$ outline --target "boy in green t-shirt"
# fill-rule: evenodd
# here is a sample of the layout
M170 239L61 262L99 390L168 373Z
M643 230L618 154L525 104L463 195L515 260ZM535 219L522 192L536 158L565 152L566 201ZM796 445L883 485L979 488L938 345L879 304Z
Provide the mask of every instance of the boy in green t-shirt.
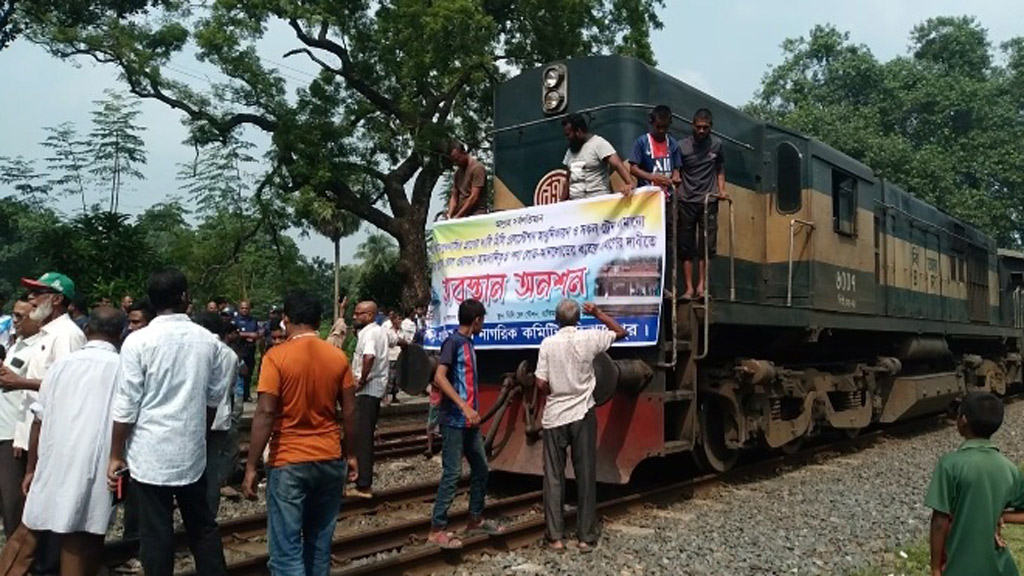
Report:
M931 565L932 576L1018 576L1018 570L1008 550L997 542L996 534L1001 516L1005 522L1024 522L1024 514L1004 513L1008 508L1024 509L1024 479L1018 467L1001 454L989 438L1001 427L1005 410L1002 401L991 393L975 392L967 395L960 406L956 423L958 432L966 439L957 450L941 457L934 471L924 503L933 510L930 535Z

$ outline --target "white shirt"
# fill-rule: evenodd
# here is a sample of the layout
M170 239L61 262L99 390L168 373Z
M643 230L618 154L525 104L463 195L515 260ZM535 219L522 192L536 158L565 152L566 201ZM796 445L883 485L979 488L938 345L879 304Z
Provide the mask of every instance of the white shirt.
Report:
M370 323L359 330L352 363L353 372L357 385L362 376L363 362L363 355L374 355L372 367L365 386L357 390L357 395L367 395L379 398L383 397L386 389L388 377L388 338L383 328L375 323Z
M233 394L231 392L238 377L239 359L235 351L222 341L218 340L219 345L220 369L226 376L226 392L223 399L219 405L211 427L212 431L226 431L230 429Z
M192 322L185 314L159 315L143 330L135 331L127 337L122 347L112 419L117 422L134 424L127 448L127 460L133 479L146 484L161 486L179 486L194 483L201 477L206 465L207 408L216 409L227 392L227 375L223 373L219 341L211 332Z
M576 200L593 196L612 193L610 181L610 166L604 160L616 152L614 148L607 140L593 133L577 153L567 149L563 162L569 173L569 200Z
M24 375L26 379L42 380L54 363L85 345L86 337L82 331L67 314L64 314L42 326L39 333L39 339L35 344ZM22 396L20 420L15 426L13 447L28 449L31 427L34 417L29 407L39 398L37 392L25 390Z
M24 509L23 522L30 529L51 531L60 533L85 532L101 535L106 533L112 510L112 499L106 483L106 473L109 459L111 410L119 362L119 358L115 347L107 342L91 341L82 348L55 363L43 379L35 409L42 422L39 439L38 463Z
M23 419L22 406L24 395L23 390L15 390L0 394L0 441L14 440L16 426ZM7 351L7 356L3 363L6 368L17 375L23 377L27 368L27 362L33 352L34 347L41 335L38 333L28 338L18 338Z
M582 419L595 404L593 393L596 383L593 367L593 360L599 354L607 350L616 339L615 333L608 330L580 330L573 326L562 327L556 334L544 339L540 346L537 367L535 374L537 378L547 381L550 389L542 417L542 428L549 429L565 425Z
M403 342L407 344L412 343L416 332L416 324L410 319L406 318L401 321L399 327L394 327L390 319L384 322L381 327L387 335L389 344L388 359L391 363L397 361L402 349L399 343Z

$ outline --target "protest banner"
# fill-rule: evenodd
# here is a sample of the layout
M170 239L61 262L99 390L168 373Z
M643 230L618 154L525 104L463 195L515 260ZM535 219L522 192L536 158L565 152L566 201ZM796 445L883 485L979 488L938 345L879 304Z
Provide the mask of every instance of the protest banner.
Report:
M562 298L593 302L621 322L630 335L619 346L647 346L657 344L665 264L665 203L661 191L639 190L628 198L618 194L507 211L436 223L428 233L432 239L429 255L432 272L432 297L424 346L435 350L458 327L458 305L469 297L483 302L487 310L483 332L474 339L479 349L508 349L538 347L543 338L556 332L555 307ZM605 328L592 317L583 316L580 328Z

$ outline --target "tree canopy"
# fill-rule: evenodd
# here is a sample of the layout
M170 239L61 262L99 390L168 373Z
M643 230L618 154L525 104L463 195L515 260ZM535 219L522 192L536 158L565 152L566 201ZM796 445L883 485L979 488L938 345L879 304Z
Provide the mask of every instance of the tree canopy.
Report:
M765 75L760 90L747 110L773 122L807 133L871 166L878 174L907 188L912 193L982 228L1005 246L1020 246L1024 240L1024 153L1021 145L1024 129L1024 38L1016 38L994 49L984 28L972 17L940 17L927 20L911 30L908 54L881 63L866 46L850 42L849 35L832 26L816 26L807 37L788 39L782 45L785 58Z
M58 56L86 55L117 66L134 95L158 100L186 114L198 142L223 139L242 126L254 126L272 135L271 159L279 187L286 195L304 191L321 197L397 239L403 300L408 304L428 298L425 231L430 198L446 165L449 140L456 136L473 145L484 142L492 103L491 87L514 70L561 58L613 51L653 61L648 31L661 25L656 13L663 0L575 0L553 4L544 0L386 0L378 3L361 0L246 0L214 0L199 7L183 0L168 0L158 10L129 19L107 18L78 25L55 23L34 36ZM292 92L279 64L261 57L261 48L271 30L289 32L295 48L280 56L306 58L320 68L317 77ZM164 67L193 53L197 59L220 70L225 79L201 90L165 76Z

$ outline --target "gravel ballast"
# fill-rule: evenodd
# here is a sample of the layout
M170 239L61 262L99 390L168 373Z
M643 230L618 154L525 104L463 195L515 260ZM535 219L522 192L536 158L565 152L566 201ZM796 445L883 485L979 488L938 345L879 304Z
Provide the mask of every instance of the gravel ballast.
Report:
M956 449L962 439L949 424L908 438L886 438L859 452L823 459L818 463L800 467L779 476L725 486L704 497L605 521L599 548L586 555L571 548L562 554L536 546L490 556L473 558L440 575L574 574L627 576L645 574L687 575L842 574L882 562L885 553L925 538L931 512L922 503L935 462L945 452ZM1014 462L1024 461L1024 403L1018 402L1007 407L1004 425L993 439Z

